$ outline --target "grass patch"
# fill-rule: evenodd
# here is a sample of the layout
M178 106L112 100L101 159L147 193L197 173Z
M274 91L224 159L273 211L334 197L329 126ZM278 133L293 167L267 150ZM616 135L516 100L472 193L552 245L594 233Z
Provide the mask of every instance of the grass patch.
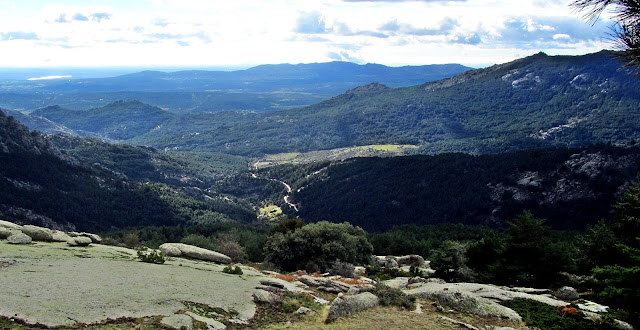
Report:
M279 206L271 204L264 207L259 208L258 214L258 218L266 220L268 222L274 222L279 220L282 218L283 214L282 210Z

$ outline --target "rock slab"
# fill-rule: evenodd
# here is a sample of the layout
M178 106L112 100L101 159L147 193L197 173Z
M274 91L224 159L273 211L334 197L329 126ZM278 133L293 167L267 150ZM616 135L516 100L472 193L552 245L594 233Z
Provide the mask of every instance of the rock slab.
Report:
M185 330L189 330L193 329L193 320L190 316L183 314L176 314L169 316L165 317L161 320L161 324L171 329Z
M375 307L379 305L379 298L370 292L368 292L358 294L349 296L342 296L337 298L332 302L325 322L328 323L332 322L341 317L348 316L354 313L366 310Z
M166 243L161 245L160 245L159 249L166 255L172 257L186 257L199 260L210 261L219 263L224 264L228 264L232 263L232 259L224 254L202 248L186 244L180 243ZM178 251L180 252L178 255Z

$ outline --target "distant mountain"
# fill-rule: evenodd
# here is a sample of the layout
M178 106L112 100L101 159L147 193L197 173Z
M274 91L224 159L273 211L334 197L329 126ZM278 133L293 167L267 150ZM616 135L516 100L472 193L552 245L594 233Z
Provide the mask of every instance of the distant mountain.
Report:
M471 68L456 64L392 67L376 64L360 65L348 62L329 62L327 63L262 65L244 70L232 71L185 71L171 72L147 71L108 78L84 79L62 79L37 81L30 83L22 83L17 90L11 87L11 83L5 83L3 89L14 92L22 90L35 90L43 92L71 93L137 91L142 92L174 92L178 91L191 92L218 91L266 92L289 91L336 95L357 86L373 82L379 82L393 87L408 86L450 77L466 71Z
M600 142L620 142L640 138L640 78L621 69L622 64L612 52L602 52L581 56L548 56L542 53L508 63L471 71L440 81L399 89L366 88L367 92L361 93L363 86L321 103L304 108L257 114L205 114L177 117L165 123L157 129L131 139L131 143L183 150L204 150L246 155L331 149L342 147L377 144L412 144L420 146L422 153L454 152L491 153L556 145L580 146Z
M109 140L126 140L144 134L176 116L176 115L155 107L136 101L119 101L103 107L86 111L70 110L62 108L58 106L51 106L39 109L31 113L32 116L44 117L50 120L61 124L75 131L94 133Z

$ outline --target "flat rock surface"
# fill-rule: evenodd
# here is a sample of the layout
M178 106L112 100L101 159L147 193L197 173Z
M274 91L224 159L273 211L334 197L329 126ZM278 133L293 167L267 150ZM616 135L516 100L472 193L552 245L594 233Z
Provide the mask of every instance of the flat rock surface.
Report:
M255 308L251 294L266 276L246 266L242 276L222 273L224 266L204 261L180 259L170 260L162 265L138 262L134 250L96 244L88 247L68 247L66 243L37 243L29 245L12 245L0 240L0 260L8 260L7 265L0 268L0 285L2 292L0 303L0 315L22 318L29 323L40 323L50 326L71 325L77 322L92 323L110 318L161 315L171 315L185 307L183 300L239 311L239 319L249 319L255 314Z

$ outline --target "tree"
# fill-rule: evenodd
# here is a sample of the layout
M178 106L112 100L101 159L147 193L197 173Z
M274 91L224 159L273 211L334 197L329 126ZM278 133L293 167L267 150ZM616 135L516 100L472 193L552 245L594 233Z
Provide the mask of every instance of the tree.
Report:
M618 48L624 51L621 55L629 68L636 69L640 69L640 0L576 0L570 5L581 12L586 12L585 18L594 23L607 8L616 15L614 17L617 23L612 28L612 36Z
M354 264L363 264L369 261L373 248L367 239L365 231L346 222L339 224L324 221L314 224L309 224L295 230L284 233L276 232L267 239L264 247L266 259L283 270L290 271L301 269L309 271L325 271L337 260Z

